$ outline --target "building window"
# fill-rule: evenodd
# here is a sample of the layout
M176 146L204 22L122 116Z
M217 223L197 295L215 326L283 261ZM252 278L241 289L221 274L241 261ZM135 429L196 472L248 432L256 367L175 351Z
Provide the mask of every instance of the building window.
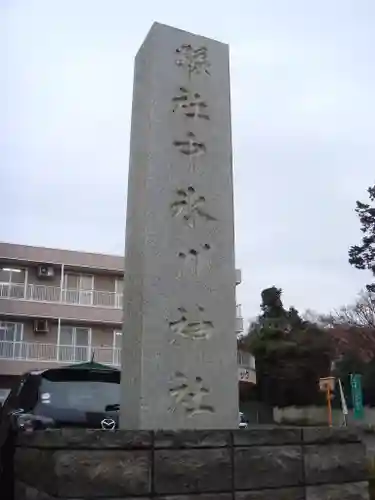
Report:
M0 358L6 358L15 359L22 357L23 323L7 322L0 322Z
M118 293L122 294L123 293L123 289L124 283L123 278L117 278L115 281L115 292Z
M122 278L117 278L115 282L115 307L120 309L122 308L123 296L123 292L124 282Z
M93 305L94 285L94 275L67 273L64 277L64 292L65 302L76 304L87 305Z
M24 298L25 290L25 270L18 268L2 267L0 270L0 297Z
M60 330L58 351L60 352L58 357L60 361L73 362L84 362L89 361L91 349L91 329L85 327L61 326Z
M122 338L122 331L120 330L114 330L113 335L113 364L118 367L121 363L121 358Z
M113 339L113 346L116 350L116 348L121 348L122 346L122 331L120 330L114 330Z

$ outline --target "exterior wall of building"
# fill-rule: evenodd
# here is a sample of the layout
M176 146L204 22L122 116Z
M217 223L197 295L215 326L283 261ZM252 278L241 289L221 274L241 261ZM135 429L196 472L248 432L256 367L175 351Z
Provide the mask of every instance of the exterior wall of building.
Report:
M0 340L0 375L5 376L19 375L29 370L48 368L68 363L88 361L94 353L95 361L116 366L120 366L121 335L114 335L115 331L120 332L122 328L122 316L123 260L122 256L104 255L3 243L0 243L0 327L6 323L22 323L22 336L10 337L5 336L4 329ZM60 334L66 326L89 329L89 342L85 345L65 346ZM251 373L250 362L241 356L238 361L239 367L239 380L252 383L256 375ZM38 333L34 332L34 322L38 319L48 319L48 333ZM53 276L45 278L38 277L38 268L41 264L53 267ZM241 307L237 306L237 327L240 331L243 326ZM241 283L241 272L236 270L236 284ZM9 273L9 269L17 270Z
M28 343L44 344L46 345L57 344L58 340L58 322L56 319L49 321L49 331L45 333L38 333L34 331L34 320L30 318L27 318L0 316L0 325L6 323L18 323L22 325L22 341ZM89 345L100 347L112 347L114 344L114 334L121 331L121 325L115 325L93 324L85 323L71 322L62 319L60 323L61 330L65 327L86 329L90 331L89 340L90 340Z
M58 363L54 361L45 362L41 363L41 361L35 361L17 360L16 362L13 360L1 359L0 362L1 366L0 377L5 376L19 376L29 371L38 370L42 370L46 369L55 368L58 366L63 366L63 363ZM0 384L3 386L5 384Z
M34 332L34 320L27 318L15 318L14 322L18 322L23 324L23 341L25 342L41 344L56 344L58 340L58 325L57 320L50 321L49 326L49 331L46 333L38 333ZM1 321L8 321L6 317L0 318Z
M69 283L73 284L75 280L74 279L66 280L67 277L72 278L81 276L86 277L93 277L93 290L100 291L105 291L115 293L116 289L116 280L121 281L124 275L120 274L108 274L87 269L83 270L72 269L64 266L64 288L77 288L74 286L69 286ZM35 286L57 287L59 288L61 284L61 266L54 267L54 275L42 281L38 275L38 265L18 265L13 261L12 266L18 267L22 270L27 270L27 284ZM18 281L19 285L24 283L25 273L20 273Z
M42 369L77 362L87 362L93 358L98 362L116 366L120 365L120 351L119 344L115 340L115 332L120 330L120 325L107 325L69 322L65 320L60 320L60 342L59 338L59 325L57 320L49 321L49 331L45 333L34 333L34 320L29 318L5 317L0 317L0 329L10 325L17 325L17 330L23 333L13 339L0 342L0 374L15 375L34 369ZM81 342L77 336L77 331L83 332L87 341ZM71 340L66 340L62 334L66 329Z
M45 248L5 243L0 243L0 259L6 261L20 264L22 262L27 263L54 264L59 265L63 264L68 267L87 268L89 269L104 270L109 273L116 272L121 275L123 272L123 256L97 254L67 250Z
M0 279L0 314L47 318L56 318L60 317L75 320L109 323L120 323L122 319L122 287L123 273L121 257L89 254L31 247L0 243ZM53 268L53 275L46 278L38 277L38 267L41 263ZM92 261L97 267L87 267ZM103 268L104 263L108 264L110 268ZM66 258L65 262L60 260L62 256Z
M15 318L1 317L0 315L0 323L7 322L15 322L23 324L23 341L28 343L49 344L56 344L58 341L58 321L54 319L49 322L49 331L46 333L38 333L34 332L34 321L29 318ZM61 320L61 328L66 327L64 326L71 327L85 328L89 329L91 333L90 338L91 340L90 345L98 347L112 347L114 340L114 331L121 331L121 326L83 323L77 323Z
M45 302L39 302L28 300L8 299L0 298L0 315L40 318L65 318L74 321L78 321L95 322L111 324L121 324L122 320L122 310L113 308L105 307L63 304L48 302L48 306Z
M38 265L21 265L20 268L27 270L27 283L30 285L54 287L60 287L61 279L61 266L54 268L54 276L42 281L40 279L38 276ZM16 262L14 262L13 265L16 266Z

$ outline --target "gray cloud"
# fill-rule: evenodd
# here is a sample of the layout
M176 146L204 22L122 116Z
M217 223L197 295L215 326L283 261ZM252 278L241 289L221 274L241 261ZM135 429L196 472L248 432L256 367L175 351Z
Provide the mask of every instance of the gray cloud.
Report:
M374 182L375 74L373 61L375 6L371 0L341 0L306 2L295 0L251 2L234 1L221 7L211 0L203 3L193 0L187 5L166 0L131 5L118 0L13 1L7 0L0 5L0 61L6 72L0 86L0 140L2 209L0 213L0 239L14 242L95 251L123 253L133 57L152 23L156 20L230 43L231 49L237 264L243 271L243 283L237 292L247 318L257 313L262 288L275 284L284 288L286 304L325 311L352 300L368 278L365 273L351 269L347 261L347 248L361 237L354 210L355 199L364 197L367 186Z

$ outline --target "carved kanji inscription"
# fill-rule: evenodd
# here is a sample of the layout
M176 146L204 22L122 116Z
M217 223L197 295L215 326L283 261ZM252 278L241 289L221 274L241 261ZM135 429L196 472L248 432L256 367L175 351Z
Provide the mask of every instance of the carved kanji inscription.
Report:
M197 48L193 48L191 44L183 44L175 50L178 55L175 62L177 66L182 67L187 69L189 74L189 78L192 74L199 74L204 73L210 75L209 69L211 65L208 56L208 51L206 47L202 46Z
M186 135L186 139L173 141L173 145L183 154L192 157L200 156L206 152L206 147L204 143L197 140L195 134L189 130Z
M175 372L174 385L169 391L170 395L174 400L175 406L170 410L174 412L177 407L182 406L189 417L191 417L197 414L206 413L212 414L216 412L212 405L205 404L204 400L210 394L210 390L204 385L202 377L198 376L194 377L194 379L190 380L181 372Z
M179 251L178 256L182 262L182 268L178 276L181 277L187 273L190 273L194 275L198 276L205 267L210 267L210 255L212 251L211 245L207 243L200 245L193 248L187 250Z
M205 100L201 96L198 92L191 93L188 89L184 87L180 87L180 91L179 94L172 98L173 108L173 113L177 110L181 110L186 117L196 119L202 119L209 120L210 118L207 110L208 106Z
M177 199L171 203L170 208L173 217L181 217L186 225L192 228L194 228L198 219L202 219L206 221L216 221L216 218L209 214L205 208L206 202L205 197L197 194L194 187L190 186L186 189L180 189L176 191Z
M214 323L206 317L205 311L204 307L197 305L197 311L193 312L189 312L183 307L178 308L178 319L175 321L170 321L169 326L172 332L176 335L193 340L205 340L211 337L214 332ZM175 339L171 342L175 344Z

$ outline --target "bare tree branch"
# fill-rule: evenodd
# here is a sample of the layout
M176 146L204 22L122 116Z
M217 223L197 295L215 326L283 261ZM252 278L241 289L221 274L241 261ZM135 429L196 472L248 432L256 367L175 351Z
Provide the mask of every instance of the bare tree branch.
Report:
M375 329L375 293L366 291L362 291L359 295L356 302L353 304L346 306L334 311L329 315L322 317L327 326L366 327L364 328Z

